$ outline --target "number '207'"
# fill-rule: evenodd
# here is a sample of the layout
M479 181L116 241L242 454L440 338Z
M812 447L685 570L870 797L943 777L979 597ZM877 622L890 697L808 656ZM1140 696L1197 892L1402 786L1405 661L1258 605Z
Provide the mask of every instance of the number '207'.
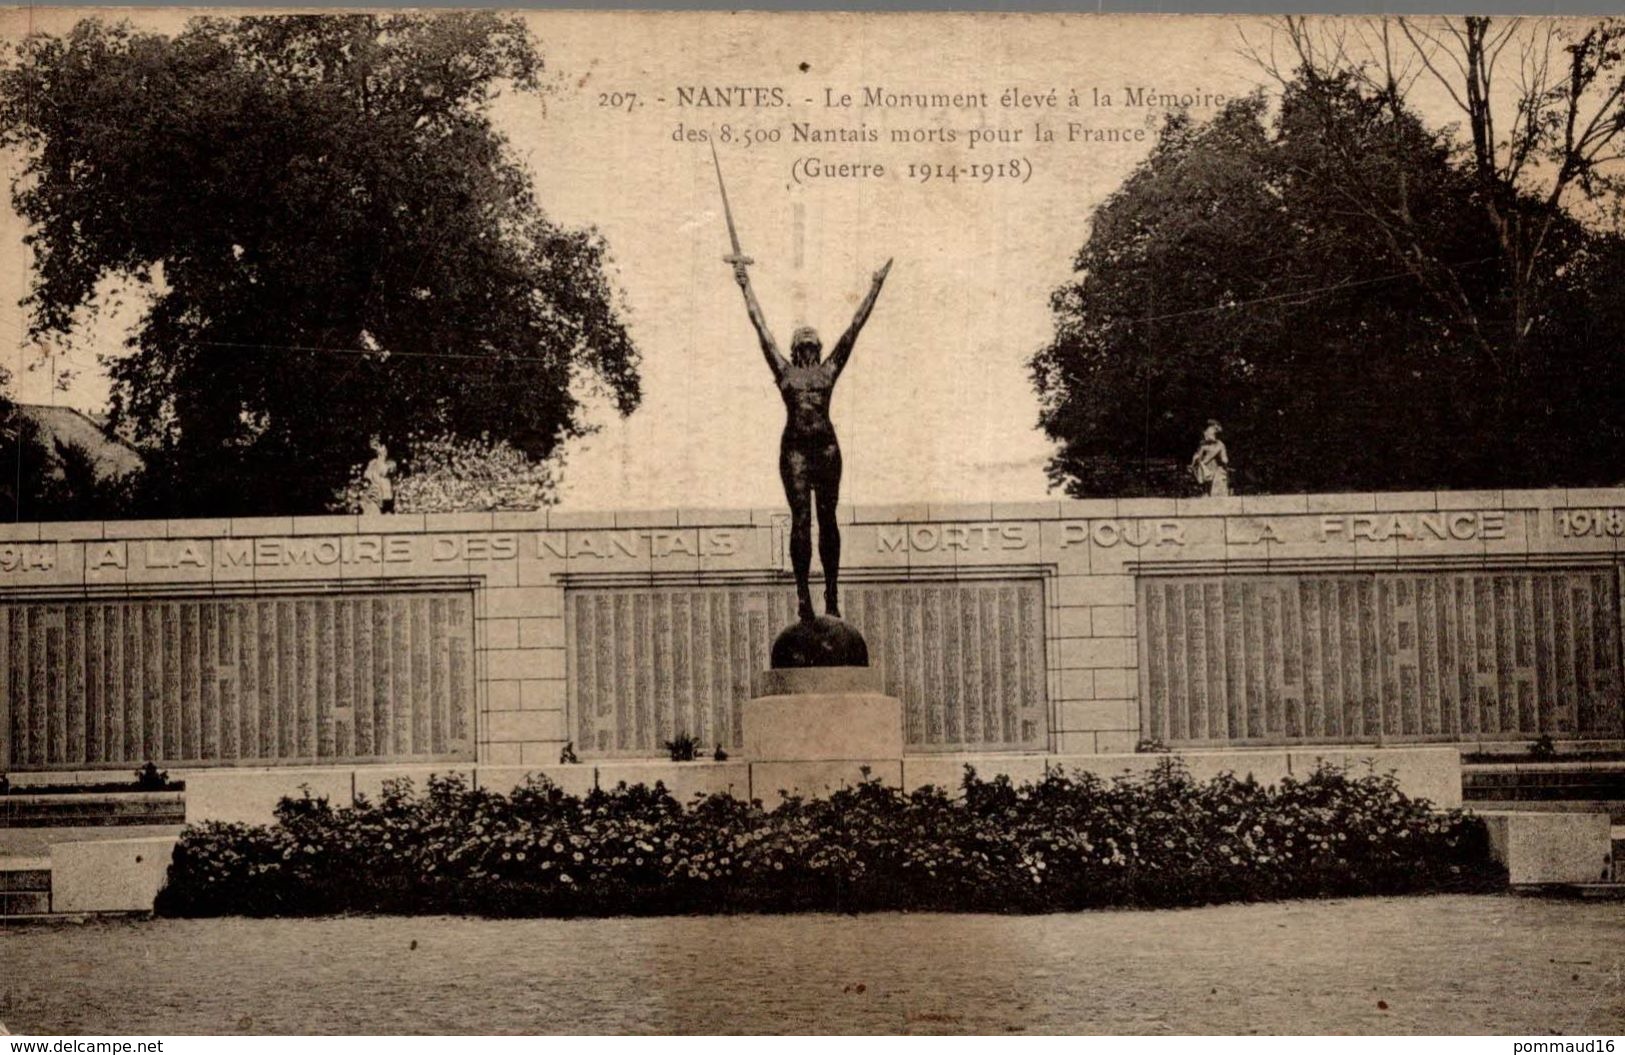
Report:
M629 91L598 92L598 107L630 112L637 107L637 93Z

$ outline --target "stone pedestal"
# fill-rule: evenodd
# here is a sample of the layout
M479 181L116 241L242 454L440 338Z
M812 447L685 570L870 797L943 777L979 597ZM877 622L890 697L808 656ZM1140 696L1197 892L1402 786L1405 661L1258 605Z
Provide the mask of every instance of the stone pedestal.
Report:
M1508 882L1513 886L1560 884L1591 884L1608 882L1613 874L1613 862L1610 818L1605 812L1476 811L1487 827L1491 856L1508 868Z
M747 761L860 761L901 759L903 751L903 721L901 700L883 694L880 672L871 668L846 666L777 669L764 672L764 695L745 702L742 709L743 756Z

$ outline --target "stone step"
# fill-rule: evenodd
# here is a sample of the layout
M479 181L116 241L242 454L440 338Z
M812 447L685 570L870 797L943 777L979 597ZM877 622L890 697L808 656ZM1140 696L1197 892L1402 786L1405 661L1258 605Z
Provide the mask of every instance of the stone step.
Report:
M13 786L10 791L0 795L0 807L8 803L69 802L93 800L107 801L165 803L184 802L184 788L160 790L133 790L105 789L88 786L75 790L45 790L30 788L26 786Z
M1486 784L1502 784L1508 780L1528 780L1533 784L1539 784L1545 780L1625 780L1625 769L1617 766L1598 766L1592 762L1553 762L1548 766L1475 766L1461 771L1462 780L1481 780Z
M48 864L40 868L0 868L0 893L30 893L49 892L51 888L51 871Z
M8 795L0 798L0 828L11 827L133 825L172 824L185 823L185 806L183 792L165 792L124 795Z
M1592 900L1625 900L1625 882L1613 882L1552 884L1520 886L1513 887L1513 892L1528 895L1565 897Z
M1625 765L1617 762L1521 761L1516 763L1484 763L1464 766L1462 772L1462 796L1464 803L1494 809L1536 808L1561 812L1576 810L1607 813L1616 821L1625 819Z
M20 814L0 818L0 828L76 827L180 825L185 821L184 810L166 810L161 812L122 813L100 814L93 813L73 814L52 813Z
M1606 813L1613 824L1625 824L1625 801L1576 799L1549 800L1498 800L1476 799L1464 794L1464 807L1475 812L1494 811L1506 811L1552 813Z
M0 861L18 857L39 857L48 866L51 846L56 843L71 842L117 840L153 836L174 836L180 833L184 826L178 823L159 825L98 825L92 826L73 824L35 827L0 827Z
M1541 772L1559 772L1568 769L1593 769L1600 772L1616 772L1625 771L1625 756L1606 756L1602 754L1559 754L1553 758L1492 758L1461 756L1461 772L1509 772L1518 771Z
M1510 762L1524 764L1547 764L1529 757L1530 740L1508 740L1463 744L1463 763L1468 764ZM1556 758L1560 760L1580 759L1587 760L1625 761L1625 740L1556 740L1553 745Z
M1582 787L1618 790L1625 793L1625 769L1570 768L1533 770L1529 769L1505 770L1498 767L1494 770L1463 770L1463 788L1515 788Z
M45 891L0 891L0 918L9 918L23 916L37 916L51 913L50 891Z
M1559 788L1498 788L1494 789L1474 788L1463 788L1462 795L1463 801L1476 802L1513 803L1522 802L1545 803L1579 802L1592 803L1614 803L1625 805L1625 794L1618 794L1609 789L1575 787Z
M1545 785L1541 786L1497 787L1463 787L1463 799L1487 801L1561 801L1568 800L1605 801L1625 801L1625 790L1612 788L1581 785Z
M1503 789L1487 791L1483 789L1464 789L1462 795L1464 802L1473 802L1503 804L1515 804L1520 802L1543 803L1584 802L1590 804L1599 803L1625 805L1625 796L1611 793L1597 794L1599 789L1585 788L1553 789ZM1605 805L1603 812L1609 811Z

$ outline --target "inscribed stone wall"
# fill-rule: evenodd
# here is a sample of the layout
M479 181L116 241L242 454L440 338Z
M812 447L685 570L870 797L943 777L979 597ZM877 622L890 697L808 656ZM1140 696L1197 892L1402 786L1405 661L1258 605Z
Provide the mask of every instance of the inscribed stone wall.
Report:
M906 700L911 751L1010 750L1075 754L1131 750L1142 737L1205 744L1394 739L1455 740L1620 736L1618 572L1625 490L1563 490L1123 500L842 508L847 613L865 629L892 693ZM443 757L493 765L554 764L567 740L586 753L660 756L667 732L727 742L735 702L752 691L767 637L787 617L786 517L775 511L665 511L605 514L551 512L0 525L0 604L6 612L0 675L0 768L126 765L138 753L163 763ZM695 637L695 605L704 598L707 632ZM129 644L130 612L139 612L139 643ZM697 688L702 655L712 674ZM376 618L388 611L388 646Z

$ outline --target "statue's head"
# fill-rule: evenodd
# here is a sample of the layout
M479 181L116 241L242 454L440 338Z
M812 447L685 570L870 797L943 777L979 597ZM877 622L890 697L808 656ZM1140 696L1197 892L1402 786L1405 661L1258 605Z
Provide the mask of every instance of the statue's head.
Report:
M791 339L791 360L794 365L803 367L817 365L820 360L822 343L818 333L811 326L800 326L794 332Z
M1218 421L1210 419L1208 422L1203 434L1204 440L1211 442L1216 440L1222 430Z

